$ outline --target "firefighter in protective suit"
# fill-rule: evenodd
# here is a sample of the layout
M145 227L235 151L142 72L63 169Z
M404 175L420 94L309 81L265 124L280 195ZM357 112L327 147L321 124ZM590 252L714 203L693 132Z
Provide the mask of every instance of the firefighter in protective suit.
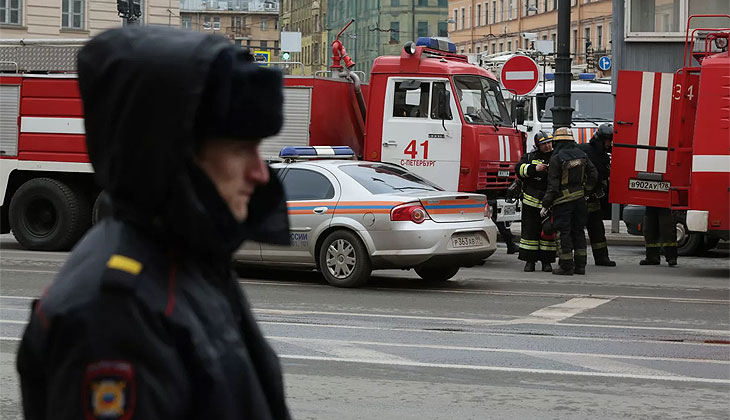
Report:
M231 265L233 252L246 240L288 245L289 230L283 189L277 177L258 155L259 140L277 133L283 124L283 87L281 72L255 65L252 56L223 37L164 27L132 25L107 31L91 39L78 53L79 86L84 107L87 149L98 183L111 197L113 214L94 226L77 245L41 299L36 300L17 355L25 419L226 419L289 419L279 359L262 334Z
M670 209L666 208L652 207L647 206L645 210L643 230L646 250L646 258L640 261L640 265L659 265L661 261L661 249L663 248L666 260L669 266L677 266L677 260L676 225Z
M552 154L552 136L540 130L534 137L535 150L523 155L521 159L517 164L515 172L522 181L522 211L519 259L525 262L524 272L534 272L536 262L541 261L543 272L551 272L556 253L556 244L553 236L545 234L540 213L542 206L542 200L547 188L548 163Z
M562 127L556 130L553 138L554 150L549 163L547 191L543 199L542 216L552 209L558 245L559 267L552 274L561 275L585 274L585 268L587 261L585 231L587 212L585 196L593 190L596 184L598 175L595 167L575 142L569 128Z
M605 123L600 125L588 143L579 146L586 154L598 171L598 180L595 189L588 199L587 204L588 214L586 228L590 241L595 264L599 266L616 266L615 261L610 260L608 250L603 221L603 214L601 205L602 199L608 191L608 186L610 171L611 158L609 154L612 148L613 130L613 124Z

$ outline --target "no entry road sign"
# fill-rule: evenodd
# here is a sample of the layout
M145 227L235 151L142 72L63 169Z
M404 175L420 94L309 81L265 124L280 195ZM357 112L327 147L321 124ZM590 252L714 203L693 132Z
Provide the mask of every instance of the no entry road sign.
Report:
M536 88L538 81L538 67L534 60L526 56L516 55L506 61L501 70L500 77L503 87L507 90L511 91L517 95L525 95L531 92Z

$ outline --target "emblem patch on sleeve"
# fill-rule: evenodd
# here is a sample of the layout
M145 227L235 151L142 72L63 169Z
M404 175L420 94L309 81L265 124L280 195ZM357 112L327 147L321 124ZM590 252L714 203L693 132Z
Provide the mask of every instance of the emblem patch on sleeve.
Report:
M82 402L86 420L126 420L131 418L134 410L136 395L133 366L129 363L124 361L101 361L90 364L86 367L82 393L83 397Z

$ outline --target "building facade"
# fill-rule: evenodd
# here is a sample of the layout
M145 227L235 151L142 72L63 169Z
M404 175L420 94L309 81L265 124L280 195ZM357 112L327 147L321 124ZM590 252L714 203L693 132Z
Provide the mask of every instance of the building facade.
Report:
M448 29L448 0L329 0L327 20L328 44L332 43L340 30L352 19L356 20L340 38L350 56L356 64L354 69L365 73L365 80L369 79L369 72L376 57L383 55L399 55L405 43L411 40L415 41L419 37L446 37Z
M91 37L103 31L123 24L123 19L117 16L117 0L2 0L0 4L0 31L3 39L56 39L69 38L78 39ZM178 27L180 22L178 1L162 0L140 0L142 15L140 19L142 24L164 25Z
M525 33L537 34L537 40L551 40L557 50L557 0L490 0L486 1L466 0L450 0L449 5L450 14L449 25L449 35L460 53L484 53L491 54L530 48L531 41L521 35ZM585 65L587 60L594 62L597 57L611 54L611 42L612 4L611 0L571 0L571 53L574 65Z
M693 14L730 14L730 1L726 0L613 0L614 20L613 24L614 42L614 68L621 70L633 70L672 73L683 66L685 33L688 17ZM704 18L691 21L691 27L720 28L730 27L730 20L726 18ZM618 72L613 72L614 92L616 87L616 79Z
M270 53L270 61L278 61L280 53L279 3L275 1L260 1L252 2L244 1L196 0L180 0L180 26L184 29L200 32L215 33L226 37L237 45L246 46L253 51L264 51Z
M327 20L328 0L283 0L281 6L281 15L282 31L301 32L301 52L291 52L290 61L303 64L290 66L289 73L297 75L311 75L320 74L328 70L328 63L330 51L328 41Z

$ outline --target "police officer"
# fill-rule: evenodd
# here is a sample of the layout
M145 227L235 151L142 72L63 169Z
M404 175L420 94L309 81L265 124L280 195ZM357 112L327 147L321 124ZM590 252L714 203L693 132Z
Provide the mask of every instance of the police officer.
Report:
M552 136L540 130L534 137L535 150L523 155L521 159L516 166L516 175L523 181L522 194L522 211L519 259L525 262L524 272L535 272L535 263L540 260L543 272L551 272L556 253L556 244L552 235L546 235L543 231L543 225L540 213L542 206L542 200L547 188L548 164L552 154Z
M605 123L600 125L588 143L579 146L586 154L598 171L598 178L596 189L589 197L587 203L588 214L586 227L590 241L595 264L599 266L616 266L616 263L609 258L601 205L602 199L608 191L611 158L609 154L612 148L613 124Z
M281 185L257 152L260 139L276 134L282 126L283 88L280 72L253 64L253 57L222 37L169 28L134 25L107 31L90 40L78 54L79 84L84 109L87 147L97 180L111 198L113 215L102 220L80 241L42 298L34 302L33 311L18 351L17 365L20 376L25 419L289 419L279 360L260 330L230 264L232 254L245 239L280 244L288 244L287 213Z
M554 150L549 163L547 191L543 199L543 208L540 214L545 214L552 208L554 224L557 231L557 238L559 246L559 267L553 270L553 274L562 275L585 274L585 268L587 260L585 234L584 230L587 217L585 194L593 190L597 181L597 170L585 154L575 142L569 128L561 127L556 130L553 138Z
M640 265L659 265L661 261L660 254L663 247L666 260L669 266L673 266L677 265L677 256L676 225L670 209L666 208L652 207L647 206L645 210L643 230L646 250L646 258L640 261Z

